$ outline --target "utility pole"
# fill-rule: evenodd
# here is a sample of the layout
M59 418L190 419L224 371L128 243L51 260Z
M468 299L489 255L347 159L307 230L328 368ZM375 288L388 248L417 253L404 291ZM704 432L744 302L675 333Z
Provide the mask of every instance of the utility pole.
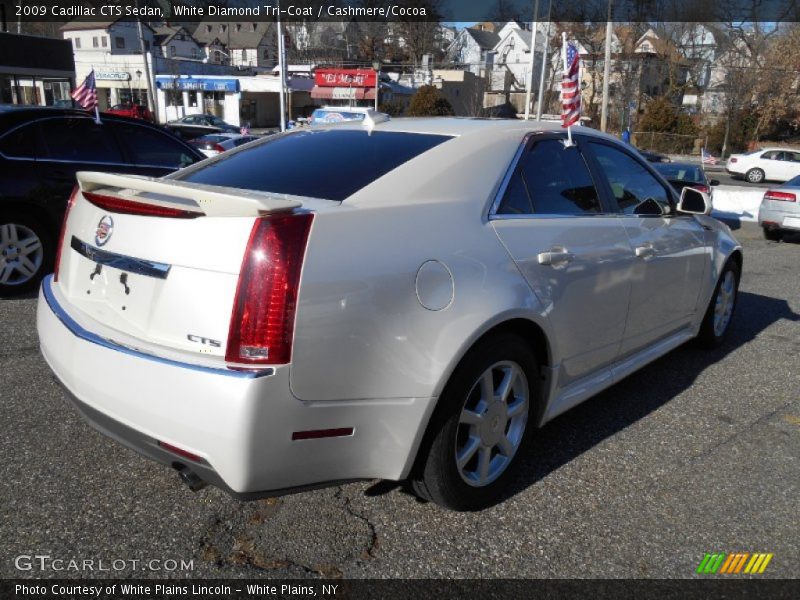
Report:
M280 84L279 92L280 98L280 132L286 131L286 110L285 87L286 82L284 58L284 41L282 27L280 17L280 2L278 2L277 25L278 47L278 61Z
M548 55L551 11L552 9L552 0L549 0L547 23L545 33L545 41L543 49L542 66L540 78L537 102L537 108L536 119L541 120L543 109L543 97L545 81L545 77Z
M534 78L536 40L538 29L539 0L535 0L533 18L531 38L530 57L528 78L526 96L525 114L524 119L528 120L530 116L532 89Z
M145 75L147 82L147 96L148 108L157 122L159 121L157 108L154 99L154 82L151 73L148 57L148 52L146 51L142 23L140 18L137 19L138 34L141 52L144 64Z
M611 47L613 31L611 17L612 19L612 0L608 0L608 12L606 28L605 53L604 67L603 88L601 110L601 131L606 132L607 128L608 106L611 53Z

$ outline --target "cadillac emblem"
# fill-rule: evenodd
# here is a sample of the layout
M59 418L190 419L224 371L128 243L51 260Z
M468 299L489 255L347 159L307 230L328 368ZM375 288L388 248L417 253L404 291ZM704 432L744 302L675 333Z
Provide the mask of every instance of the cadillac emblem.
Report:
M95 240L97 246L103 246L108 242L113 232L114 223L112 217L108 215L104 215L101 219L98 224L96 231Z

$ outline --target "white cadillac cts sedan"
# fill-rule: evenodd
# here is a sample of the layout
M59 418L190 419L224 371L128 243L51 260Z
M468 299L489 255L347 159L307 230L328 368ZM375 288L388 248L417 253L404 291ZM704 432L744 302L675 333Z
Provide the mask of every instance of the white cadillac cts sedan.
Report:
M43 355L84 417L102 432L145 455L175 468L194 490L211 483L240 498L255 498L356 479L408 480L419 495L453 509L474 510L498 501L536 428L690 339L714 346L724 338L734 309L742 264L742 249L727 227L708 216L708 198L694 189L680 197L633 149L595 131L577 127L571 147L557 123L460 119L404 119L382 122L374 114L363 122L277 135L160 179L82 172L64 224L56 272L42 283L38 308L38 327Z

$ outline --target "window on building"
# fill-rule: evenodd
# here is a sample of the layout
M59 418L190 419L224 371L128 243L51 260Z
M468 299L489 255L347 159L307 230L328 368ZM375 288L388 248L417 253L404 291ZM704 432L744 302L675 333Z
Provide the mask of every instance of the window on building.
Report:
M101 39L101 44L103 48L109 47L108 46L108 39L106 36L102 36Z
M251 31L255 32L257 29L257 24L255 23L251 23Z
M238 32L241 31L241 25L242 24L238 23L235 25L237 33Z
M266 59L264 60L269 59L269 49L265 47L263 50L263 58Z
M191 51L191 54L192 58L198 58L198 49L195 47L193 47Z
M96 36L94 36L93 39L93 47L95 48L99 47L99 38Z
M115 47L119 49L124 49L125 47L125 38L121 36L117 36L116 38L115 36Z
M77 38L74 38L74 46L76 49L80 49L81 47L81 40L79 37L75 37Z
M210 33L212 30L212 26L210 25L206 25L206 29L207 33Z
M150 42L146 40L144 41L145 51L149 51L150 49Z
M219 27L220 32L226 32L227 28L227 26L223 24L222 23Z
M241 60L244 62L248 61L247 60L247 51L246 49L242 49L241 54Z

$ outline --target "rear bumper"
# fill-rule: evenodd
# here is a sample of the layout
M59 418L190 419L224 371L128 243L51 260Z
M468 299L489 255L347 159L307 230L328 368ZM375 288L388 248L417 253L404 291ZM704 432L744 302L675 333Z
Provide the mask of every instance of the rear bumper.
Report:
M777 202L772 202L764 201L761 206L758 215L759 225L774 229L794 230L795 231L800 230L800 208L796 207L795 203ZM785 205L783 206L774 206L776 205Z
M37 325L43 356L83 416L94 428L153 460L175 467L186 466L207 482L242 498L276 495L327 483L368 478L402 479L407 476L435 400L429 399L360 400L310 403L297 400L289 390L289 366L266 370L257 376L177 362L143 354L94 335L71 317L57 285L48 276L42 284L37 311ZM292 440L292 432L352 427L353 435L320 439ZM159 440L200 457L200 461L191 461L158 446Z

